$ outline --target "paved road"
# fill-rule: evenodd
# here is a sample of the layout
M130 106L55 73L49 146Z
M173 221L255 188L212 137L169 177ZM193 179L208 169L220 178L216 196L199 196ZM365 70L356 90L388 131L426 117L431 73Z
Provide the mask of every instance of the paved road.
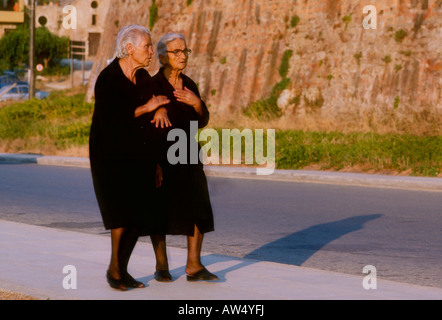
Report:
M359 275L365 265L373 265L377 268L378 278L428 286L442 287L441 271L442 253L441 229L442 225L440 192L414 191L286 182L217 178L209 177L209 186L215 214L216 231L206 235L203 251L276 262ZM92 233L108 234L103 228L93 192L89 169L28 165L0 164L0 219ZM182 236L168 237L169 246L185 248L185 240ZM149 241L147 237L141 241Z

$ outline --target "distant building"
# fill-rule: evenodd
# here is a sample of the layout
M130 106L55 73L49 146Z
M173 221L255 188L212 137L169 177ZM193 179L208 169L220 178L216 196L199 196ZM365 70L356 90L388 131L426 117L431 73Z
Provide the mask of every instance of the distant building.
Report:
M24 0L0 0L0 38L8 31L16 29L16 26L24 22Z
M67 36L73 41L81 41L86 43L86 59L92 59L96 56L100 42L105 26L105 18L111 1L105 0L60 0L55 2L49 1L39 1L36 7L36 27L44 26L50 30L51 32L60 36ZM68 19L72 11L67 9L75 8L77 24L75 29L67 29L63 27L63 23L64 19ZM63 8L66 8L66 13L63 12Z

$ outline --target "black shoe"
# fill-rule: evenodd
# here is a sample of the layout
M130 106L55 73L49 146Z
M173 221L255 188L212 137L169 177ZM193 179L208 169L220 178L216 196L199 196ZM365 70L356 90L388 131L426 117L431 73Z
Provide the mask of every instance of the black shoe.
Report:
M155 280L156 280L160 282L172 282L172 277L168 270L157 270L154 275Z
M115 279L111 277L109 272L107 272L106 275L107 280L110 286L111 287L118 290L122 291L126 291L127 289L127 287L123 279Z
M190 275L188 273L187 277L187 281L201 281L199 280L208 281L216 281L220 279L215 275L216 274L211 273L205 268L204 268L199 271L195 273Z
M141 282L134 279L130 274L126 273L122 278L123 281L126 286L130 288L145 288L145 285Z

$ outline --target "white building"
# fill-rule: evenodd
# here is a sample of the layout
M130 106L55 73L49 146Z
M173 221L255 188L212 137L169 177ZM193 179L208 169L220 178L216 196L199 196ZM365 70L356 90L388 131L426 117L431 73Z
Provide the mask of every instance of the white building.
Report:
M55 2L49 2L46 4L37 4L36 9L36 27L44 26L48 28L51 32L60 36L67 36L73 41L81 41L86 43L86 59L92 58L96 55L105 26L105 19L109 7L110 1L102 0L60 0Z

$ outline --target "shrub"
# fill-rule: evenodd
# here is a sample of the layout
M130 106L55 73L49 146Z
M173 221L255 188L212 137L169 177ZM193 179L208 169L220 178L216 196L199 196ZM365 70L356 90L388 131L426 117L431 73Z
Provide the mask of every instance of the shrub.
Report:
M405 30L401 29L397 31L396 30L394 37L395 41L400 43L400 41L401 43L404 39L408 34Z
M292 17L290 22L290 26L293 28L294 28L298 25L300 21L300 17L297 15L296 15Z
M154 0L152 2L152 4L149 10L149 26L150 30L152 30L154 26L154 25L158 19L158 7Z

